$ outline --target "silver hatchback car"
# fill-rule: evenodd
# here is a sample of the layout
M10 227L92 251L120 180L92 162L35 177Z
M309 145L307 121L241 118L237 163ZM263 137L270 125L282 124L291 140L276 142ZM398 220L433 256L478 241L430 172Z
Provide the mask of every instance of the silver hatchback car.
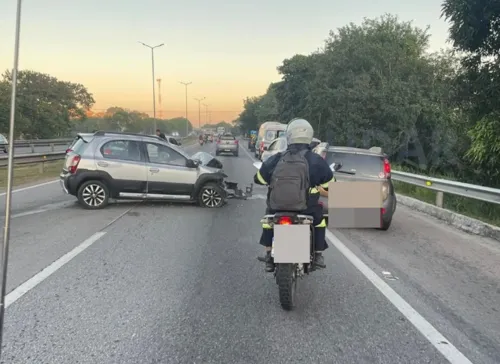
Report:
M234 156L238 156L239 154L239 144L237 139L231 134L224 134L219 137L216 144L216 156L220 155L222 153L230 153L234 155Z
M209 208L221 207L231 195L229 182L224 181L225 175L222 170L222 164L214 158L206 153L206 163L203 162L204 156L190 158L183 150L158 137L138 134L109 132L97 132L91 135L80 134L78 139L66 156L64 166L60 175L60 181L63 191L76 197L85 209L100 209L106 206L110 198L121 199L146 199L194 202ZM236 192L236 184L232 184L233 188Z

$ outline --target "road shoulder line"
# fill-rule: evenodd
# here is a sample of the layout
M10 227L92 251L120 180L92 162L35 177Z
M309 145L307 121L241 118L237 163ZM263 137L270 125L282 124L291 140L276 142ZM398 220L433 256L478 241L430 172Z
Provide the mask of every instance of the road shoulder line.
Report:
M53 274L94 243L104 236L106 232L100 231L95 233L72 250L61 257L22 284L5 296L5 308L7 308L27 293Z
M389 302L393 304L413 325L451 364L472 364L472 362L466 357L447 339L422 316L407 302L359 258L331 232L327 229L326 234L327 240L339 250L351 263L358 270L387 298Z

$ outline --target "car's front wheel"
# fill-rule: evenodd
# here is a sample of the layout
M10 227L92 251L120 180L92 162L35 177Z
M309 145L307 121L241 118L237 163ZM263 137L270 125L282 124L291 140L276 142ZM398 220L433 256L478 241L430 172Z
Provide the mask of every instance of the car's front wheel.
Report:
M103 182L94 180L84 182L79 188L77 195L78 200L81 205L86 209L91 209L93 210L105 208L108 204L109 200L109 189Z
M212 208L216 208L221 207L224 203L225 199L224 197L225 193L223 189L215 183L211 182L206 184L200 189L199 196L199 202L202 207Z

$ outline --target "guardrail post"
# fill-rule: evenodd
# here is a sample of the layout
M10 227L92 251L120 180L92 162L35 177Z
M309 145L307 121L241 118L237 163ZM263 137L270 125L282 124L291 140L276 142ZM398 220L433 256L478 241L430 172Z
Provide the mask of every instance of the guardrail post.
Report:
M443 207L443 203L444 193L441 191L437 191L436 196L436 206L441 208Z
M54 143L52 143L50 145L51 149L51 153L52 152L56 151L54 149Z
M34 144L30 144L31 152L31 153L35 153L35 145Z

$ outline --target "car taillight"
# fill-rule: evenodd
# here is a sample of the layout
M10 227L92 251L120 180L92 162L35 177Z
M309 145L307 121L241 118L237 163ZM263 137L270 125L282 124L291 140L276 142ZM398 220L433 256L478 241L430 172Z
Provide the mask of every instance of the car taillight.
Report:
M391 171L391 166L389 161L386 157L386 159L384 159L384 173L386 178L390 177Z
M73 156L69 166L68 169L69 173L73 174L77 171L78 165L81 159L82 158L78 155L74 156Z
M278 221L278 224L281 225L291 225L292 223L292 221L291 217L285 216L284 217L280 217Z
M381 208L381 211L382 215L386 213L386 209L385 208Z
M237 144L238 144L238 140L235 140L234 143Z

